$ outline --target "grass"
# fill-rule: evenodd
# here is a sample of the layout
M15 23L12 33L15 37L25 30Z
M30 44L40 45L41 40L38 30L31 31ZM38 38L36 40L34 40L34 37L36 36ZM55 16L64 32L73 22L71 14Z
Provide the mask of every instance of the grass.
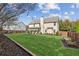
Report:
M79 56L79 49L67 48L62 45L61 38L60 36L48 35L34 35L30 34L30 35L22 33L23 34L12 34L6 35L9 37L13 39L19 43L23 46L28 49L32 52L37 55L46 56Z

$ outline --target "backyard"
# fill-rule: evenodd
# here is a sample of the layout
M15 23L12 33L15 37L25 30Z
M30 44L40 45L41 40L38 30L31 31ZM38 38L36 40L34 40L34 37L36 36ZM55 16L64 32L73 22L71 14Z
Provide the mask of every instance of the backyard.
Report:
M15 33L17 34L13 33L15 34L8 34L7 36L12 39L19 43L20 44L24 47L28 49L33 53L35 53L33 54L40 56L38 55L45 56L79 56L79 49L70 48L64 47L62 41L61 42L62 38L63 37L52 35L36 35L21 33Z

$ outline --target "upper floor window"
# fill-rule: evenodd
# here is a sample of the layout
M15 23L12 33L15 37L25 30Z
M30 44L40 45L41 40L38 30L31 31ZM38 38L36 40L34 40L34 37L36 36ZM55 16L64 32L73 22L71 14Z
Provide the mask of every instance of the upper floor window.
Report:
M54 26L56 26L56 22L54 22Z

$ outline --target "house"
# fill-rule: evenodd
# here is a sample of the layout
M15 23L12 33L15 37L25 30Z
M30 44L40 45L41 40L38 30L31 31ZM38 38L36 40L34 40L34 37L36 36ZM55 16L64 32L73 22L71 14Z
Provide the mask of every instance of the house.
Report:
M44 33L52 34L56 34L59 30L59 18L60 17L55 16L48 18L44 18L42 17L39 19L32 21L28 26L28 31L31 31L33 33L39 33L46 34Z
M8 22L4 23L3 28L4 31L16 31L21 32L19 31L23 32L21 31L26 31L26 27L24 23L22 22L15 21L12 23Z

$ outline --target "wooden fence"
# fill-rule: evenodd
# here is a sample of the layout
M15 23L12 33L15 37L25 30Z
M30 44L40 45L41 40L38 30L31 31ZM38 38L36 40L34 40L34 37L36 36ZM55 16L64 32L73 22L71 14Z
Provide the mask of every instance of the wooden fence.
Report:
M73 32L68 32L68 36L71 37L72 41L76 41L79 42L79 33Z
M61 36L67 36L68 32L66 31L60 31L57 33Z
M79 42L79 33L75 32L71 32L63 31L59 31L59 35L62 36L66 36L70 37L72 41L76 41Z

